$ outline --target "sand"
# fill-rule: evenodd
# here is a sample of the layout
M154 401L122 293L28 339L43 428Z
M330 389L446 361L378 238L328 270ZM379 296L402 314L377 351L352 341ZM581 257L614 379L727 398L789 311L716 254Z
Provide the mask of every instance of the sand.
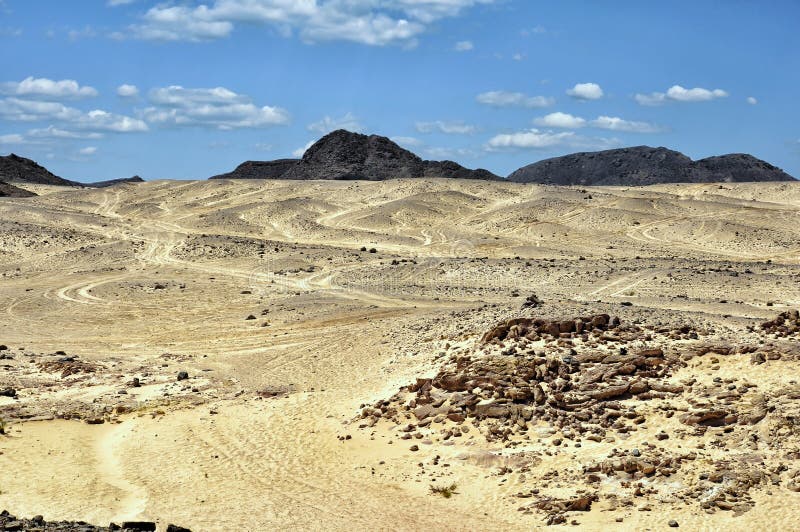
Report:
M137 518L174 523L197 530L422 529L528 529L545 526L544 512L520 512L516 491L540 484L535 475L497 475L512 451L473 432L455 443L436 440L413 452L389 422L358 428L361 408L387 398L419 377L433 376L454 349L472 350L492 324L520 315L525 298L535 292L546 304L534 312L558 319L601 311L650 324L698 324L726 338L800 304L800 183L571 188L453 180L401 180L382 182L219 181L158 181L85 191L36 186L37 198L0 200L0 342L13 358L0 361L0 388L13 387L18 397L0 397L0 412L9 434L0 437L0 507L24 516L44 514L47 519L80 519L99 524ZM651 511L596 502L590 511L568 514L583 529L662 529L671 518L690 530L792 529L797 522L800 493L769 484L752 489L753 508L739 516L650 496ZM767 386L789 385L800 368L796 359L752 368L748 357L725 359L713 376L743 376ZM605 456L614 445L600 442L548 457L550 470ZM625 447L652 440L661 427L650 423L624 443ZM447 498L431 494L428 486L457 483L457 494ZM681 377L712 374L703 360L682 370ZM552 443L532 438L526 450L537 453ZM439 455L447 467L418 467ZM792 465L788 446L775 460Z

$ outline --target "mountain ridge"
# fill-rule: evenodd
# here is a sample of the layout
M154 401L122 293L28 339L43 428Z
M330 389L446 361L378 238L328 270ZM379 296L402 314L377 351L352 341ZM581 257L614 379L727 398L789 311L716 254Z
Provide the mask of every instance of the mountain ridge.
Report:
M749 154L730 154L710 157L694 161L682 153L662 147L636 146L593 152L580 152L547 159L524 166L511 173L508 177L510 182L592 186L642 186L665 183L746 182L792 181L793 177L774 166Z

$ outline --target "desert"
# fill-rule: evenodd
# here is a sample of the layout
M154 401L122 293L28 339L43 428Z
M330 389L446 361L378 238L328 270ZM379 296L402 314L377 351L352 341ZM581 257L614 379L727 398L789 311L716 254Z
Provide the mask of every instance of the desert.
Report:
M94 523L150 521L201 530L392 528L515 529L555 527L660 529L674 524L690 529L792 528L800 500L797 461L798 334L800 185L793 183L672 184L643 187L572 187L451 179L404 179L376 181L223 180L126 182L103 190L28 184L38 197L2 199L3 294L0 463L4 472L0 506L19 516Z
M656 531L793 532L800 530L800 34L800 2L515 0L0 0L0 532Z

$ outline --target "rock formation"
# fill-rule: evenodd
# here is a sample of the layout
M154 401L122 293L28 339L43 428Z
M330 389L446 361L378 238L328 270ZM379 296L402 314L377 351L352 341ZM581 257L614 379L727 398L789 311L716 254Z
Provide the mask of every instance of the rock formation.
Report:
M663 183L742 182L791 181L793 177L766 162L746 154L734 154L711 157L695 161L679 152L660 147L640 146L594 152L583 152L544 160L522 167L508 176L509 181L524 183L545 183L559 185L600 185L639 186Z
M27 197L36 196L36 194L27 190L11 185L0 180L0 197Z
M80 183L64 179L53 174L49 171L32 160L18 156L13 153L7 156L0 156L0 180L8 182L19 182L39 184L70 186L80 186Z
M128 178L124 178L108 180L91 183L84 185L93 188L103 188L112 186L123 183L140 183L145 181L139 176L138 175Z
M338 130L324 136L310 147L300 160L286 159L262 162L251 161L242 164L233 172L213 177L220 178L272 179L276 178L306 180L316 179L329 180L369 180L374 181L398 178L430 178L443 177L450 178L495 180L500 178L485 169L470 170L452 161L426 161L383 136L358 134L344 130Z

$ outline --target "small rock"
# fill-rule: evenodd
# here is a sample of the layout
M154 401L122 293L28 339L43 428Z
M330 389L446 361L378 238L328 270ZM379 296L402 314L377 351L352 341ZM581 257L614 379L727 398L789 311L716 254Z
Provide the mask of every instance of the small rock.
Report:
M154 522L138 521L126 521L122 523L122 528L128 530L138 531L145 532L156 532L156 525Z
M188 372L184 371L180 371L177 375L177 380L180 381L187 380L189 377Z
M668 526L674 528L679 526L678 522L675 520L671 520L668 522Z
M415 444L416 445L412 445L409 449L410 451L415 452L419 450L419 446Z

